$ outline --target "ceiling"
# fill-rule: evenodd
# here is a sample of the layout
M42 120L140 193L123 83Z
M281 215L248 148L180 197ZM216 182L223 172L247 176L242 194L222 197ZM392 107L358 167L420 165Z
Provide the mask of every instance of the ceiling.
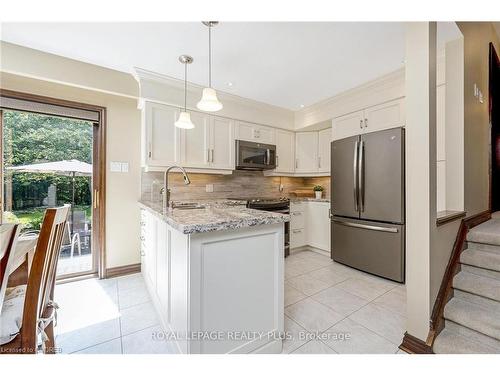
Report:
M212 38L213 51L212 70L213 85L216 89L259 101L294 110L310 105L402 67L405 56L405 23L374 22L223 22L213 29ZM185 54L193 55L194 61L188 71L189 81L206 86L208 78L208 29L200 22L164 22L160 23L2 23L1 40L125 72L131 72L134 66L177 78L183 78L184 68L178 61L178 55ZM439 41L455 39L458 31L454 23L438 23L438 37Z

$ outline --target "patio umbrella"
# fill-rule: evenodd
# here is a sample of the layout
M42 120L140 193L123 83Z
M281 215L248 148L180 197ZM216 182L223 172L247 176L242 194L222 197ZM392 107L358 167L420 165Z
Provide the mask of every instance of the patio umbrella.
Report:
M72 194L71 217L72 232L73 232L74 218L75 188L75 176L92 176L92 165L75 159L71 160L65 160L53 162L39 163L19 166L7 167L6 169L20 172L37 173L47 173L70 176L72 177Z

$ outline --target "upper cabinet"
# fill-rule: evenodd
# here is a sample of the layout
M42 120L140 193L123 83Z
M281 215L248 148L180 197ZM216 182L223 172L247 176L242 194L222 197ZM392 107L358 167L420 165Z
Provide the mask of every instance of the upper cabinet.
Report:
M270 127L240 121L236 121L235 139L243 140L247 141L256 142L267 144L275 144L275 129Z
M295 134L289 131L277 129L275 134L276 140L276 167L275 172L294 173L295 149Z
M332 122L333 140L340 139L364 133L373 132L386 129L405 126L404 98L392 101L374 106L355 112L335 118Z
M295 173L313 173L318 171L318 132L297 132L295 138L296 138L295 147L295 155L296 159L295 164Z
M330 173L330 153L332 137L332 131L331 127L318 132L318 172L325 172Z
M176 108L154 103L146 102L143 114L143 135L145 136L143 140L143 164L148 166L157 167L168 166L174 164L179 164L181 161L180 141L181 135L181 129L175 127L174 124L179 115L179 110Z
M234 120L223 118L194 111L190 111L192 121L196 128L187 130L178 128L174 126L179 114L178 108L146 101L143 113L143 133L144 137L143 166L147 168L158 169L165 168L176 164L192 170L210 173L216 172L223 173L230 173L234 168Z

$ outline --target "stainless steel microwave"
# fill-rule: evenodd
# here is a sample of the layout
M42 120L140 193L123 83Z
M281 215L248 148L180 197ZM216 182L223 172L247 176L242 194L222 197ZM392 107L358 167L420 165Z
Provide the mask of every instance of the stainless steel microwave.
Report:
M265 144L240 140L236 140L236 170L264 170L276 168L276 145Z

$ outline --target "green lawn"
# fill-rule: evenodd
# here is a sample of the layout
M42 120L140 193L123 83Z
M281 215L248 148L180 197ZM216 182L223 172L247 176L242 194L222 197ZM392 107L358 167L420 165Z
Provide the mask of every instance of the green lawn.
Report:
M42 222L45 210L45 208L36 208L31 210L14 211L12 217L8 217L8 221L15 221L21 223L25 229L32 229L39 230ZM87 219L91 220L91 205L87 206L75 206L75 211L85 211Z

